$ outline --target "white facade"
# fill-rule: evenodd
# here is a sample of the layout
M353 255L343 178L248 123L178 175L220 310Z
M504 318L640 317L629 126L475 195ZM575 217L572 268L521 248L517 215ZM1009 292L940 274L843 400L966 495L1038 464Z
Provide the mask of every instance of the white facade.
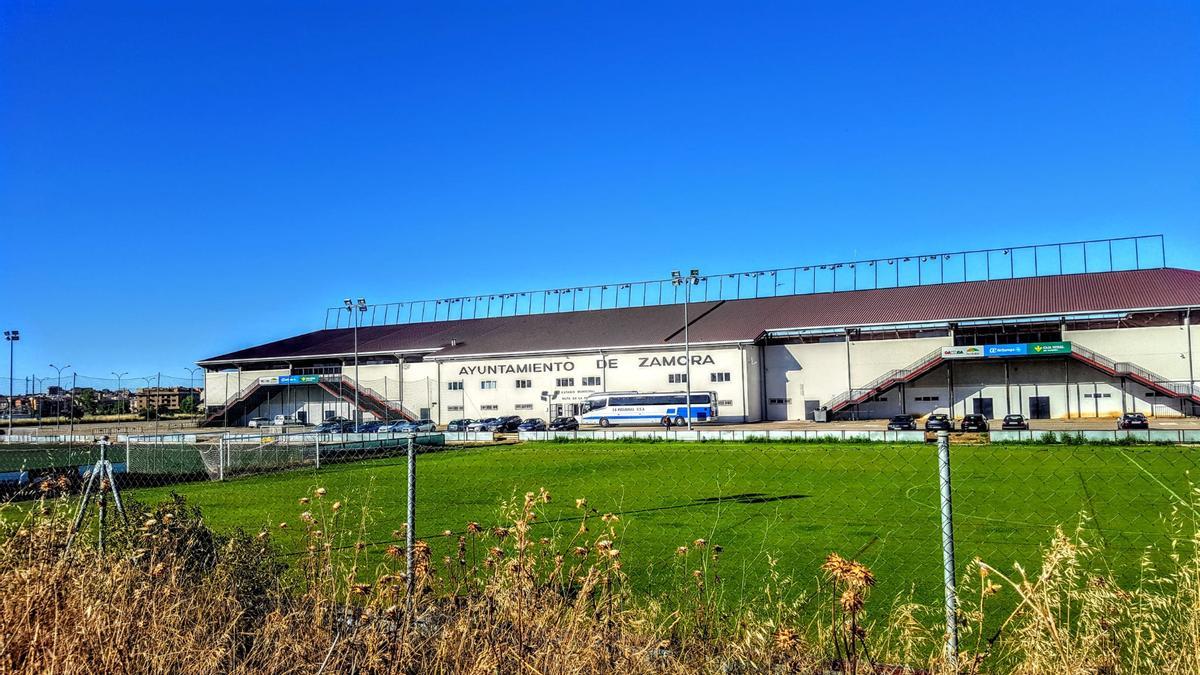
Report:
M377 355L357 367L360 391L404 409L410 416L431 418L442 424L454 419L514 415L546 418L580 413L580 403L591 393L625 391L656 392L685 390L687 366L683 346L570 350L533 354L441 356L437 353ZM812 419L813 411L851 389L863 391L876 379L955 344L952 329L938 337L848 340L836 332L803 341L769 337L753 342L695 345L691 351L691 389L716 392L721 422ZM1189 405L1124 377L1109 375L1068 355L1018 358L957 359L940 364L915 380L882 392L842 414L857 418L880 418L898 414L948 413L955 417L980 411L996 419L1013 412L1036 418L1112 417L1135 411L1161 417L1194 413ZM1195 382L1194 348L1200 347L1200 327L1184 325L1061 331L1061 339L1091 350L1115 361L1132 363L1174 383ZM352 417L352 394L340 384L336 365L327 388L313 385L275 386L257 407L229 423L240 423L251 417L304 414L311 423L331 416ZM303 368L256 370L248 363L244 369L206 372L206 394L210 406L237 399L260 379L305 372ZM353 360L340 357L340 375L355 380ZM555 396L549 404L541 398L543 391Z

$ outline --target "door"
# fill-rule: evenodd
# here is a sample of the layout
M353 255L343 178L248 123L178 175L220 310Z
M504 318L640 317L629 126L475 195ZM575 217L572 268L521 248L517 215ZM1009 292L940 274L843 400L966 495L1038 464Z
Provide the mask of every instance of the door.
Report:
M820 407L820 400L808 400L807 398L804 402L804 420L815 421L815 413Z
M993 419L994 415L993 398L975 398L973 401L973 413L983 415L985 419Z
M1029 398L1029 415L1030 419L1050 419L1050 405L1048 396L1034 396Z
M419 408L419 417L422 419L430 419L430 408Z

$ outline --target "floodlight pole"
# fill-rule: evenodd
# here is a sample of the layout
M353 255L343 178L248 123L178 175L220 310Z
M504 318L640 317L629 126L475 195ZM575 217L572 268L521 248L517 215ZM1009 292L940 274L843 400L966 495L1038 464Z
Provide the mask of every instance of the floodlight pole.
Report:
M126 372L120 373L112 372L110 373L117 377L118 382L118 386L116 392L117 415L121 414L121 401L119 397L120 395L122 384L122 377L128 374L127 370Z
M59 396L62 397L62 386L61 372L66 369L72 366L69 364L60 368L53 364L49 364L50 368L55 368L57 372L57 387L59 391ZM56 426L61 425L61 397L59 404L56 408Z
M9 395L7 408L8 416L8 429L7 433L11 437L12 433L14 394L14 350L15 342L20 340L20 335L18 330L9 330L4 332L5 339L9 342L10 348L10 358Z
M692 431L692 393L690 371L691 360L690 355L689 315L690 293L691 286L699 284L699 269L692 269L688 276L681 276L678 271L672 271L672 283L676 286L683 285L685 289L684 314L685 373L686 395L686 422L688 431Z
M345 309L352 314L353 322L354 379L354 418L355 430L361 423L361 411L359 405L359 393L360 385L359 374L358 329L361 322L361 315L367 311L366 299L359 297L356 306L348 297L344 301Z

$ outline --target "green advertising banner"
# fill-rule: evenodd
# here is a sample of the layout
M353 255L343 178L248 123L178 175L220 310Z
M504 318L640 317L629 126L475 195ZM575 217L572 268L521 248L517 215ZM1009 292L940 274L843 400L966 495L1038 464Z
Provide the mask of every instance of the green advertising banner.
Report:
M1028 354L1033 355L1059 355L1071 353L1071 342L1043 342L1041 343L1030 343L1028 346Z

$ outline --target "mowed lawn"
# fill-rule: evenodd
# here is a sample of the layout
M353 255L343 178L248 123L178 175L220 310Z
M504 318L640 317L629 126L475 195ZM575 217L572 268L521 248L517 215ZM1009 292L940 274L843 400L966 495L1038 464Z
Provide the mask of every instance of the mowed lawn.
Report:
M603 530L598 514L618 514L619 547L632 583L640 590L661 594L679 587L690 572L674 551L700 537L723 547L718 569L730 594L761 590L769 571L768 556L778 559L778 569L806 588L814 586L822 559L831 551L859 559L875 569L883 598L911 591L918 600L935 602L941 594L941 557L936 450L932 445L902 444L530 443L434 452L418 456L417 535L433 543L437 562L454 542L441 532L462 533L470 520L489 526L501 524L500 503L545 487L554 497L538 527L538 536L559 535L565 543L579 528L578 497L589 500L591 535ZM1104 560L1119 577L1134 578L1141 553L1149 545L1167 545L1177 527L1168 518L1174 509L1191 516L1189 472L1198 463L1195 449L1170 447L1020 446L955 446L952 453L959 571L976 556L1004 569L1018 561L1036 570L1039 553L1059 524L1073 532L1085 510L1090 515L1084 537L1104 552ZM406 468L403 458L387 458L215 482L128 491L139 500L152 503L176 490L200 508L215 528L269 529L283 549L302 550L299 500L319 486L327 489L326 502L342 501L348 522L368 507L365 537L372 559L383 561L383 548L404 521Z

